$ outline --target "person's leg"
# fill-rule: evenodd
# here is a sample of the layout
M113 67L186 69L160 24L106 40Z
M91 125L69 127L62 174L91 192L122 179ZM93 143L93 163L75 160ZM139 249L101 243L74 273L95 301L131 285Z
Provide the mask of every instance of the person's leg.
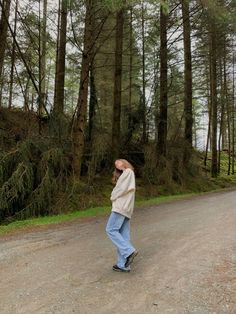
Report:
M118 248L117 249L117 263L116 265L120 268L128 270L132 269L129 267L131 266L125 267L126 259L126 258L123 257L125 256L122 256Z
M130 219L128 219L122 226L121 230L120 231L123 237L132 245L130 241ZM130 256L128 256L125 260L124 268L129 269L130 269L130 265L131 265L135 257L135 255L136 257L138 253L139 252L134 249Z
M120 232L120 233L125 240L130 243L130 219L126 217L121 227ZM130 266L126 267L128 268L125 267L126 259L124 256L122 256L118 248L117 250L117 255L118 259L117 264L118 267L123 268L130 269Z
M129 242L130 242L130 219L126 217L125 216L124 224L123 222L122 226L120 230L121 235L122 233L123 238Z
M121 229L126 217L118 213L114 212L112 212L107 223L106 230L107 234L109 237L119 250L119 252L124 259L125 259L135 250L131 244L125 239L123 237L120 232L120 228Z

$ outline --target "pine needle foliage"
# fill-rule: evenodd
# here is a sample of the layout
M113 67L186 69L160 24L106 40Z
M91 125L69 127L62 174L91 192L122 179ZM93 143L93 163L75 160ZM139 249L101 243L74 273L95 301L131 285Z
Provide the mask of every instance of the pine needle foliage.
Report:
M16 149L9 152L2 153L0 157L0 223L11 221L15 219L24 219L37 216L50 214L50 208L56 193L61 190L65 189L70 168L69 159L67 154L62 147L58 147L53 144L51 140L46 141L36 140L28 140L21 143Z
M17 165L17 168L13 172L9 179L3 184L0 190L0 196L1 218L13 215L15 210L21 206L25 199L32 189L33 174L32 167L22 162Z

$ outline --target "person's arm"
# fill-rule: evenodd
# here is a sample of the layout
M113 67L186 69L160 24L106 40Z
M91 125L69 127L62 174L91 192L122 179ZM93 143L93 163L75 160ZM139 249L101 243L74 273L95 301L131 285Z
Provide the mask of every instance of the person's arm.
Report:
M111 194L111 196L110 200L113 201L120 197L120 196L124 195L133 190L135 190L135 177L133 171L130 169L126 169L119 178Z

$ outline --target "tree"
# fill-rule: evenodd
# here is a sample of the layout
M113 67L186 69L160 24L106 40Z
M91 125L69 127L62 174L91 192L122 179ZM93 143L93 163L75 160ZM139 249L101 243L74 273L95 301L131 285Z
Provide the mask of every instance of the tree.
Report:
M189 12L189 0L182 0L182 10L183 26L184 48L184 62L185 66L184 71L184 106L185 128L185 137L186 145L185 143L184 163L188 163L190 155L190 151L192 147L192 133L193 123L192 100L192 71L191 48L191 30Z
M116 14L116 36L115 59L115 64L114 87L114 94L113 111L112 134L112 139L113 159L118 158L120 151L120 125L121 103L121 91L122 73L122 69L123 37L124 15L124 10L122 7Z
M8 20L9 18L11 2L10 0L1 0L0 3L2 12L0 22L0 44L1 42L0 49L0 85L2 86L3 83L2 78L3 68L5 53L7 41ZM0 96L0 107L1 105L1 94Z
M90 65L92 58L91 51L92 53L92 46L94 45L92 33L93 4L93 0L87 0L86 3L85 30L84 28L84 48L82 56L81 72L80 79L80 83L78 100L77 107L77 113L75 118L73 122L72 136L73 150L73 167L74 173L77 178L80 178L81 167L82 157L84 151L85 137L85 130L87 119L87 103L88 91L89 75Z
M212 156L211 173L213 177L216 177L218 172L217 167L217 107L217 63L217 58L216 53L217 49L216 40L217 42L216 24L214 20L214 18L212 18L210 24L209 37L210 43L209 41L210 53L209 51L210 57L210 95L211 99L212 115L212 135L211 139L212 149Z
M11 59L11 64L10 81L10 87L9 100L8 107L11 108L12 106L13 91L14 75L15 62L16 56L16 45L14 39L13 40L12 48ZM14 37L16 36L17 24L17 18L18 4L18 0L16 0L15 9L15 13L14 30Z
M60 24L58 38L58 50L56 64L55 88L54 101L54 112L56 115L60 115L63 113L64 109L64 95L65 73L65 63L66 45L66 41L67 19L67 0L62 0L61 4L60 19Z
M161 157L166 157L167 141L167 106L168 84L167 69L168 71L167 63L168 59L167 38L168 12L167 14L166 10L167 0L160 4L160 40L161 44L160 49L160 108L158 128L158 155Z
M145 24L144 13L145 9L144 8L144 4L142 0L141 15L142 35L142 101L142 114L143 112L142 119L143 130L142 138L142 142L145 143L147 142L147 125L146 121L147 117L146 106L146 85L145 66L145 57L146 59L145 52Z
M46 105L46 58L47 38L47 0L43 0L43 13L42 30L42 34L40 34L40 38L41 44L40 42L39 60L40 58L39 67L40 67L39 72L40 73L39 84L40 88L39 89L40 97L39 110L39 114L41 117L43 110L43 109ZM66 25L63 27L66 34ZM66 15L65 17L65 24L66 24ZM40 30L41 32L41 27ZM65 60L65 55L64 58Z
M232 61L233 65L232 70L233 74L232 75L232 108L232 139L233 137L232 144L232 173L234 176L235 172L235 55L233 51Z

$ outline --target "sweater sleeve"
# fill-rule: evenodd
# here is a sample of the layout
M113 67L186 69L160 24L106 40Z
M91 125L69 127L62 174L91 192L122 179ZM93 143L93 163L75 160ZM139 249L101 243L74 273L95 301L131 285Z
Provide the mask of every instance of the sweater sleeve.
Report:
M135 177L134 172L130 169L126 169L119 178L111 194L111 196L110 200L113 201L120 197L120 196L124 195L133 190L135 190Z

